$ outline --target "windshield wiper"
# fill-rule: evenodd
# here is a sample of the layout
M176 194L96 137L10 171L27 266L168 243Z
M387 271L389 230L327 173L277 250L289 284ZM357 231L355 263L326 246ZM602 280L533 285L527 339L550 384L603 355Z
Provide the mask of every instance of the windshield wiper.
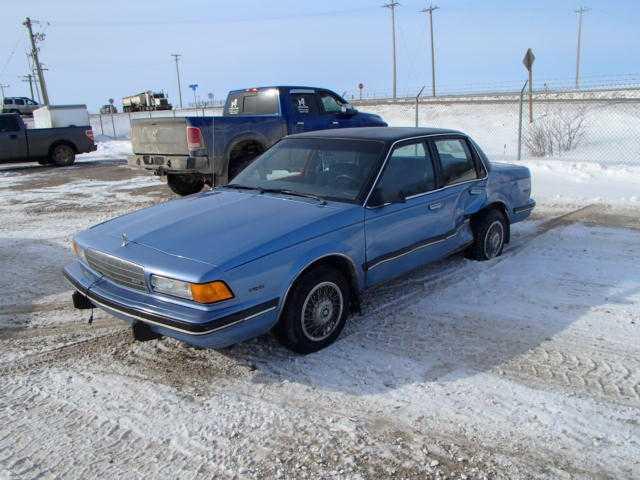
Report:
M315 199L323 205L327 204L326 200L319 196L314 194L299 192L287 189L269 188L260 188L260 193L271 193L282 194L301 197Z

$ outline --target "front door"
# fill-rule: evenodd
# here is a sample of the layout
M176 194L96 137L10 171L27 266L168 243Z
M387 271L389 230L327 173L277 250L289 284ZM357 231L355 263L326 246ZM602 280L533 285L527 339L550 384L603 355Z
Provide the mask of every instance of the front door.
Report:
M449 223L447 217L443 212L440 192L436 191L436 178L434 164L424 141L420 140L409 140L395 146L371 195L365 210L366 261L365 265L367 285L372 285L402 274L416 267L439 258L443 255L443 239L447 232Z
M25 133L21 128L17 116L13 115L0 115L0 145L3 145L0 149L0 160L19 159L27 158L27 147Z

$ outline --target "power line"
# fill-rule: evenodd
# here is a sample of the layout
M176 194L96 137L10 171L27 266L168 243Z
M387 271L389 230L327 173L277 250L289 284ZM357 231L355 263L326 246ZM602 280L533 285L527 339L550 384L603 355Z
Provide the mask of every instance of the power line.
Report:
M582 22L583 14L591 10L582 6L574 12L578 14L577 50L576 59L576 70L575 85L576 89L579 89L580 71L580 66L581 44Z
M393 99L397 98L397 66L396 43L396 29L395 12L395 8L401 4L393 0L392 2L382 5L383 8L389 8L391 12L392 34L392 41L393 69Z
M18 39L15 44L6 61L1 72L0 73L0 77L4 75L9 65L9 64L13 57L17 49L21 42L22 38L18 38Z
M440 8L432 4L427 8L424 9L420 12L428 13L429 17L430 36L431 56L432 78L432 96L435 97L436 96L435 77L435 52L433 30L433 12Z

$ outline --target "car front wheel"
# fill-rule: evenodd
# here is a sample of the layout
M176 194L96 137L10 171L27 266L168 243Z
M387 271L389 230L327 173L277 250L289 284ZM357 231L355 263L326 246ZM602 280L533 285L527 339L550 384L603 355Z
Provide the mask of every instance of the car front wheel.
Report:
M280 320L274 331L279 341L288 348L298 353L305 354L315 352L329 345L335 341L344 327L349 311L351 296L349 285L347 281L341 273L335 269L322 266L304 273L293 285Z
M498 210L492 209L472 221L472 228L474 235L474 242L470 248L468 253L471 258L482 261L491 259L501 255L507 238L508 224L504 214Z

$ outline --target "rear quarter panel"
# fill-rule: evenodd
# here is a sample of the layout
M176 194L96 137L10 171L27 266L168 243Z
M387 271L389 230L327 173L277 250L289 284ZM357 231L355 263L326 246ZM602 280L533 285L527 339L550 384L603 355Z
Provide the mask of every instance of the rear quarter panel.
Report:
M530 201L531 187L531 177L530 172L526 167L522 166L498 163L492 163L491 166L487 183L487 204L498 202L504 204L511 221L513 221L513 216L514 208L525 206Z
M200 128L209 158L215 158L216 175L226 175L227 163L229 152L236 143L245 139L255 139L261 142L266 148L270 147L286 134L286 124L282 117L275 115L261 115L256 116L246 116L186 117L187 125Z
M89 126L82 126L80 127L48 128L49 129L27 129L27 140L29 147L29 154L30 158L40 158L48 156L50 147L57 142L63 142L71 144L76 149L77 153L86 153L92 151L93 142L90 141L85 132L92 128Z

